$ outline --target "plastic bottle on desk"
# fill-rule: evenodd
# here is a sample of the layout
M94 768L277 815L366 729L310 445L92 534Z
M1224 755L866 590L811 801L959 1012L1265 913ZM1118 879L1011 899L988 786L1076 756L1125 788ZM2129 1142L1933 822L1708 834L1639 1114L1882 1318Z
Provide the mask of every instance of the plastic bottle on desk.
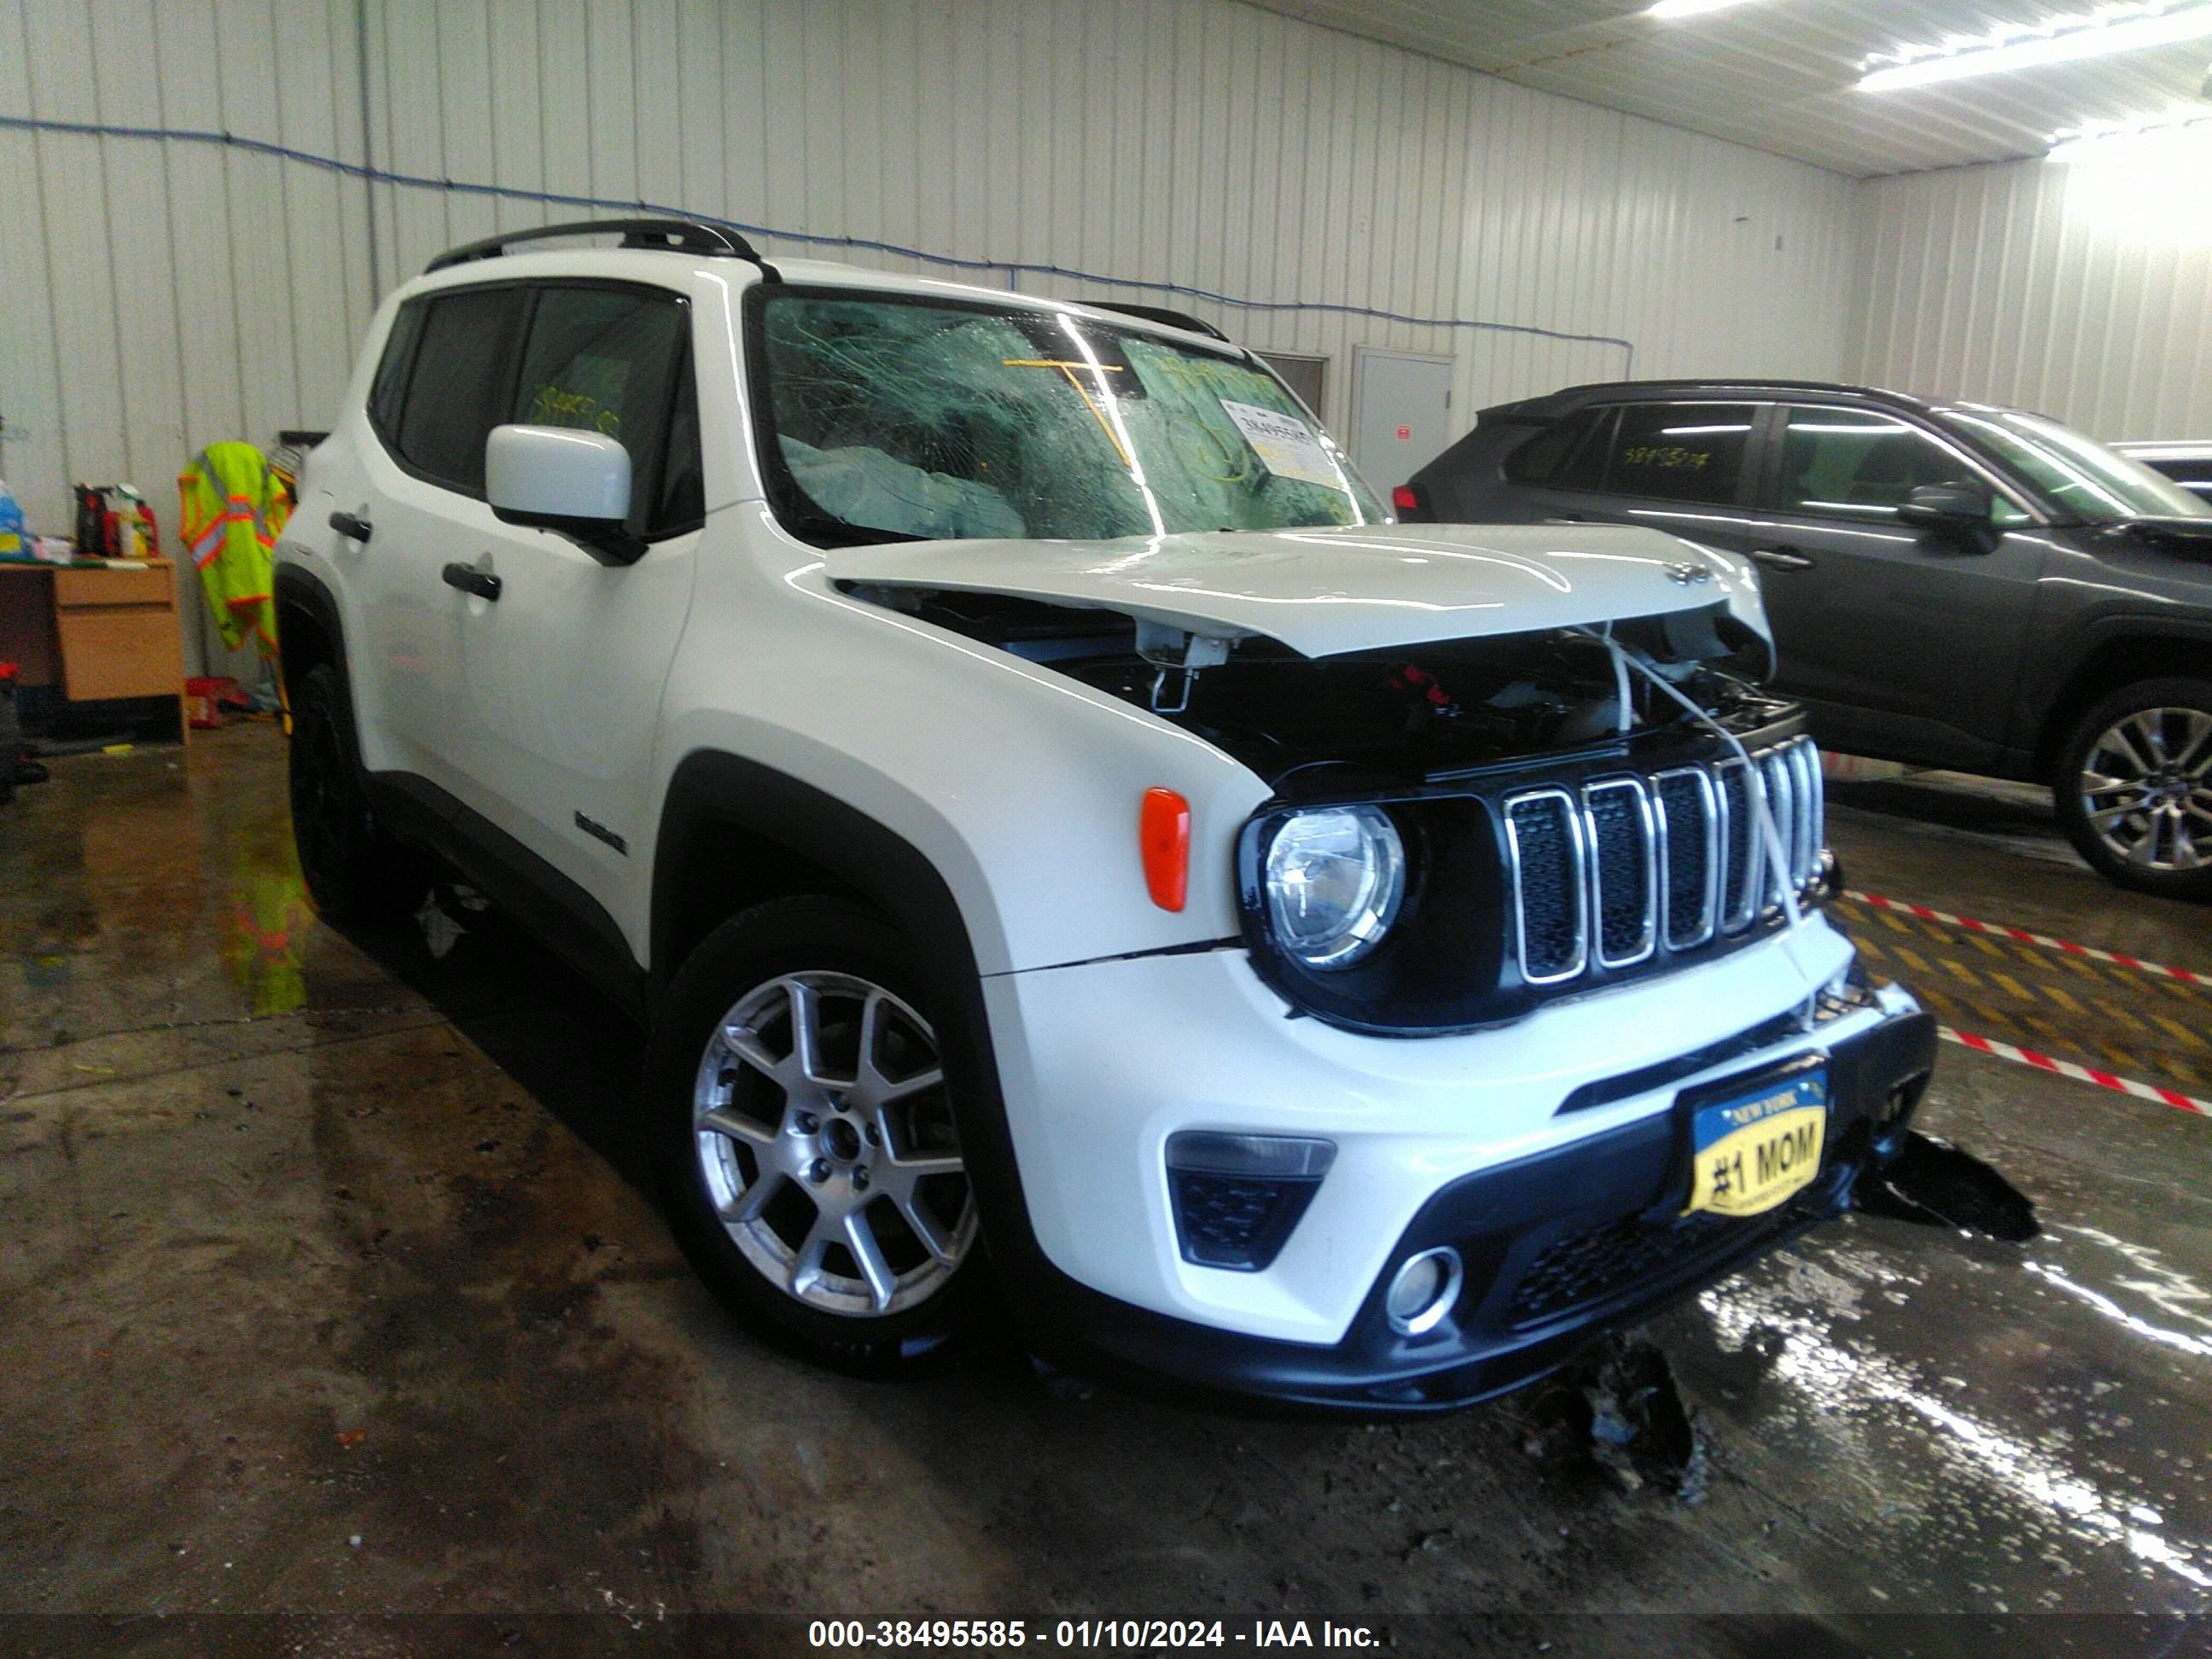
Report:
M0 481L0 559L27 559L32 555L24 517L20 505L3 481Z

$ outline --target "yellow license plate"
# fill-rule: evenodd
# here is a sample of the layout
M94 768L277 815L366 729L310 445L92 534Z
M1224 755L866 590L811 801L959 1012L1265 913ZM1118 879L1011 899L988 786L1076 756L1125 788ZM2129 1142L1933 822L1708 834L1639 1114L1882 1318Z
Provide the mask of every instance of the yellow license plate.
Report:
M1705 1211L1732 1217L1753 1216L1771 1210L1810 1183L1820 1171L1828 1110L1827 1077L1825 1069L1808 1069L1747 1088L1744 1091L1699 1108L1694 1115L1692 1178L1686 1212Z

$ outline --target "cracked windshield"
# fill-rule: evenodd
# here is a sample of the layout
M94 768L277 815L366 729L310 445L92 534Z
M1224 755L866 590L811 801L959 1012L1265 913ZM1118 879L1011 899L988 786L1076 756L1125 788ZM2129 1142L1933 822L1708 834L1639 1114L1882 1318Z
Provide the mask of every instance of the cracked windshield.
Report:
M763 306L772 487L787 526L816 543L981 538L1105 538L1178 532L1358 525L1379 520L1383 513L1341 453L1273 376L1235 356L1190 349L1147 335L1048 313L997 314L950 306L790 295L771 297Z

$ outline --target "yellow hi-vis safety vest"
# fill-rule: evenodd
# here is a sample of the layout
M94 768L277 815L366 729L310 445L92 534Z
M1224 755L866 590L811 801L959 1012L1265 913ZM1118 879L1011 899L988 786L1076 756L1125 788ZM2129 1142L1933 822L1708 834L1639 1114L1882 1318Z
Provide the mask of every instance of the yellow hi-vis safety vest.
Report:
M228 441L210 445L179 476L181 532L226 647L237 649L252 635L264 658L276 653L276 625L272 598L274 545L292 507L291 498L283 481L253 445Z

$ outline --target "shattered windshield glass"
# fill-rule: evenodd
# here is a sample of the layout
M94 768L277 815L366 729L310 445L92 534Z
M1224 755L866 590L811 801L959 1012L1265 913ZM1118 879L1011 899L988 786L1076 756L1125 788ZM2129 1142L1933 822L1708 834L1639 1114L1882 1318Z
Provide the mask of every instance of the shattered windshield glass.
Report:
M1382 512L1336 446L1273 375L1241 358L1062 314L803 290L771 293L760 310L765 422L763 461L780 514L793 532L821 543L975 538L1101 538L1188 532L1358 525L1380 520Z

